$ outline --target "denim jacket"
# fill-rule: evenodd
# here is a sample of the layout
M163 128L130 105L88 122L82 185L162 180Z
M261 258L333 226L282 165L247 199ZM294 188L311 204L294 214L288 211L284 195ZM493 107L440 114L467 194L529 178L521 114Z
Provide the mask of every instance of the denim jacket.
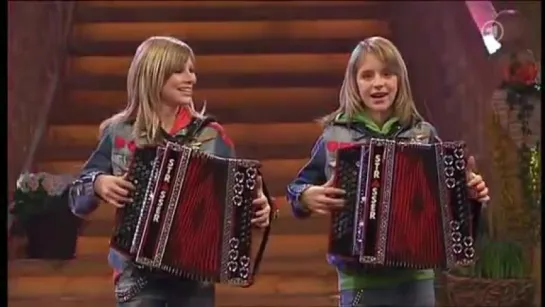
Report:
M90 214L100 205L101 201L94 191L94 181L98 175L103 174L121 175L126 173L136 143L132 135L132 125L128 123L116 123L107 127L104 132L97 147L84 165L79 177L72 185L69 192L69 201L72 212L77 216L84 217ZM226 135L222 127L217 122L210 122L186 144L217 156L234 157L234 149L230 140ZM127 263L127 258L111 248L108 257L111 266L117 271L122 271ZM178 130L170 134L174 138L186 136L188 124L194 119L181 119L182 123Z
M303 192L309 187L313 185L321 185L325 183L332 174L335 164L336 150L344 146L360 142L372 138L382 138L404 140L425 143L432 142L439 139L435 129L430 123L423 121L417 121L413 124L404 126L400 124L395 125L390 132L385 135L379 134L372 130L367 128L364 124L355 122L346 122L339 119L324 127L323 133L317 140L312 148L310 160L303 167L299 172L296 177L287 187L287 200L291 205L294 216L301 219L309 217L311 213L303 208L299 200ZM355 261L344 261L333 255L327 255L328 262L342 271L356 271L365 270ZM480 203L477 208L480 210Z

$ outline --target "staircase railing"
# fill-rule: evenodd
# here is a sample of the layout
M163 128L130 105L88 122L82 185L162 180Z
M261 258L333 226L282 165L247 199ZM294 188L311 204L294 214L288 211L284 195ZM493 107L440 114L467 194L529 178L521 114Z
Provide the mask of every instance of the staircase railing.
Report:
M32 137L24 163L22 167L22 172L26 172L31 169L34 159L36 151L40 143L46 129L50 110L59 92L63 69L67 54L67 48L76 5L76 1L52 1L56 11L55 15L59 17L59 21L53 24L56 28L56 33L59 33L59 39L55 41L59 50L51 60L47 73L48 83L48 87L45 93L43 103L40 107L41 109L39 115L38 122L34 131ZM8 208L8 219L7 223L8 237L12 228L14 220L13 215L9 213L12 203Z

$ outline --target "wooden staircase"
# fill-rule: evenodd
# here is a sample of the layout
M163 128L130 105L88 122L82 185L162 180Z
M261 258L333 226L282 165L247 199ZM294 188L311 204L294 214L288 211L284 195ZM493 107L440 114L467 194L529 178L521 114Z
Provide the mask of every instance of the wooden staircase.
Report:
M99 122L124 107L126 75L132 56L140 42L152 35L172 35L186 41L196 52L199 83L195 94L197 102L207 101L207 110L219 118L236 145L238 156L262 160L267 181L282 208L280 217L275 225L263 265L255 285L247 289L218 286L218 306L307 306L335 306L336 273L325 261L327 218L315 218L302 222L294 221L284 198L285 187L308 158L310 149L321 130L312 120L333 110L338 104L338 95L349 53L359 40L372 35L390 36L385 4L367 1L87 1L78 4L66 74L67 91L65 100L52 113L49 126L40 153L39 170L56 173L77 173L96 145ZM91 217L78 242L78 256L76 260L59 264L41 261L19 260L10 263L9 294L11 306L113 306L111 272L106 262L109 234L112 226L113 208L104 204Z

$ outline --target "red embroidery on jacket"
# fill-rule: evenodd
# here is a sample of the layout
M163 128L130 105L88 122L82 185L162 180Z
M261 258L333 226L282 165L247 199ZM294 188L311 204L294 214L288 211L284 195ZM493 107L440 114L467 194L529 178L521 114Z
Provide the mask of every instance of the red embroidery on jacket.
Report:
M328 141L326 144L326 148L328 152L334 152L340 149L350 147L356 144L357 143L351 142L344 142L332 141Z
M119 136L116 136L114 142L114 144L115 148L120 149L127 147L128 148L130 152L134 152L136 148L136 144L135 144L134 140L129 141L129 142L125 139Z

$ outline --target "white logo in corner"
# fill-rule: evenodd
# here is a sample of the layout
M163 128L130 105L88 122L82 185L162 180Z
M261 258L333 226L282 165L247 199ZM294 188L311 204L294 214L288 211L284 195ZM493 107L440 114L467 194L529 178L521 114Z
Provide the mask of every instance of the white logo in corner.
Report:
M485 22L485 23L481 28L481 35L484 37L490 37L494 38L497 42L500 42L504 35L504 29L503 25L499 22L494 20L492 20Z

